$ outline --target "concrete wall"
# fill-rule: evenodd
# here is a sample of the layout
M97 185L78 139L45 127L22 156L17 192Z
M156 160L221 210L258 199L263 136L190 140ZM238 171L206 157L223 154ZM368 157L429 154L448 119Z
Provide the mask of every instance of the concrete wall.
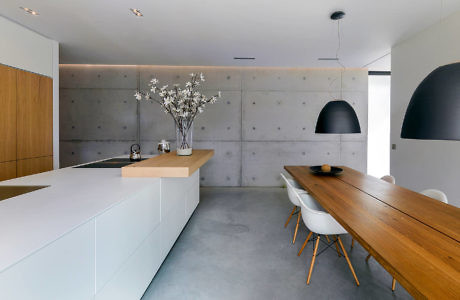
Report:
M392 52L391 107L391 143L396 145L396 149L391 151L391 172L396 178L398 184L417 191L429 188L435 188L443 191L448 195L449 203L460 207L460 189L458 183L460 176L460 141L436 141L400 139L400 131L407 106L414 91L421 81L438 66L460 61L460 41L458 37L460 29L460 11L445 19L441 22L421 32L409 39L393 47Z
M367 69L348 69L343 72L343 97L353 105L359 117L363 133L352 135L315 135L314 130L317 116L324 105L340 95L340 69L239 68L229 67L110 66L61 65L61 164L65 166L127 153L130 145L140 136L143 153L156 153L156 145L162 138L175 141L174 122L162 111L157 103L142 102L138 107L133 95L138 86L142 89L147 89L148 81L153 77L159 78L160 84L185 83L190 72L203 72L207 78L203 88L206 94L212 95L218 90L222 91L222 97L218 103L208 106L207 110L196 119L193 134L193 148L212 148L216 150L215 156L201 171L201 184L205 186L273 186L281 184L279 174L285 164L345 164L365 172L367 161L367 110L368 88Z

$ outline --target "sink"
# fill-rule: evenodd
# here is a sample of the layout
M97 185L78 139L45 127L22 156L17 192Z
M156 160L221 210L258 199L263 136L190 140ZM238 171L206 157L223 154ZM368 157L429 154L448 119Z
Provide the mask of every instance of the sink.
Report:
M0 201L3 200L17 196L35 191L41 189L49 187L50 186L10 186L4 185L6 186L0 186Z
M128 158L111 158L113 159L109 159L97 162L87 164L79 166L73 167L76 168L119 168L135 163ZM140 160L145 160L146 158L142 159Z

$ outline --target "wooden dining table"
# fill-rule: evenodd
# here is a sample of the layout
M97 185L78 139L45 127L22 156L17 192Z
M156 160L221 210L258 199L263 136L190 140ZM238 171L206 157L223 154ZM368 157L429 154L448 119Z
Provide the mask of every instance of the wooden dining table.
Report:
M343 173L337 176L322 176L313 174L308 166L285 166L286 171L326 209L399 283L413 296L418 299L460 299L460 208L436 200L394 184L389 183L347 167L342 167Z

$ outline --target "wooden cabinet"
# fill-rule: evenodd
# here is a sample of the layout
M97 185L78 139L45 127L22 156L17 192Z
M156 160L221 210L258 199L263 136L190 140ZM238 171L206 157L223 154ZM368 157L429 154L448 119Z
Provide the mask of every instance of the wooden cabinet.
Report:
M0 162L12 161L16 160L16 82L16 70L12 68L0 65Z
M52 115L53 111L52 102L52 79L28 72L17 70L17 159L52 156Z
M53 169L53 86L51 78L20 70L0 64L0 181L13 178L51 170Z
M53 169L53 156L46 156L48 157L43 157L27 159L19 160L17 162L17 177L20 177L34 174L49 171Z
M0 181L16 178L17 177L16 168L16 161L10 161L8 162L0 162Z

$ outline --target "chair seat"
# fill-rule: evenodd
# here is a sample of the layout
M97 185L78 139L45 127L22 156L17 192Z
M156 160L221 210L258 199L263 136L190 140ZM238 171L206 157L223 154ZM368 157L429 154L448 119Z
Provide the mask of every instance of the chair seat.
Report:
M324 209L310 194L302 193L304 194L298 194L299 201L301 205L302 213L302 217L304 222L310 231L318 234L329 235L334 235L347 234L347 231L328 213Z

